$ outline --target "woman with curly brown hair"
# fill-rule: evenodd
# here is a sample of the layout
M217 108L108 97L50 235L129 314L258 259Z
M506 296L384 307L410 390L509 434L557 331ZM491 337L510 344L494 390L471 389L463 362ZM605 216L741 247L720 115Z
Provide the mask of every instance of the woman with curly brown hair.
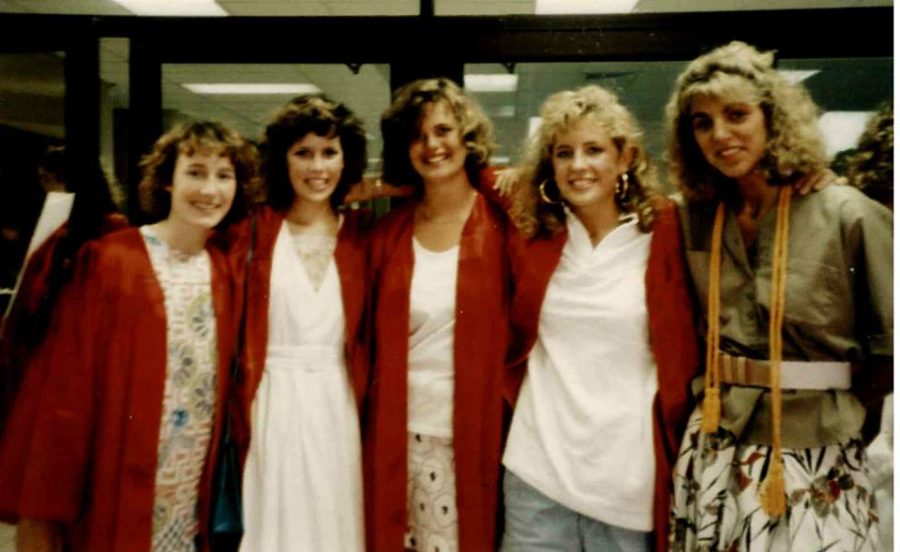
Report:
M317 94L293 99L282 108L267 127L261 144L266 202L237 231L233 262L247 272L247 306L237 433L244 461L243 498L245 532L240 549L256 552L307 550L359 552L364 548L361 451L358 407L367 381L358 359L365 293L365 212L340 209L351 186L361 180L366 163L366 137L360 120L343 104ZM249 270L247 266L247 247L252 247Z
M506 525L502 551L511 552L538 550L649 550L665 550L672 466L688 413L688 385L697 368L692 323L692 314L675 205L653 193L654 176L636 121L614 94L596 85L554 94L543 103L541 127L530 140L510 193L510 214L526 240L510 242L515 287L511 314L515 337L507 395L515 409L504 456Z
M681 218L692 283L702 311L701 330L707 345L705 377L694 386L704 402L691 418L675 470L672 539L673 550L879 550L877 523L860 431L865 413L864 403L890 392L892 356L892 215L850 186L831 186L811 195L792 197L791 183L824 167L827 160L817 126L817 109L804 88L787 83L773 67L773 55L735 41L693 60L679 77L667 111L670 127L670 159L673 178L686 197Z
M79 253L72 282L63 289L45 343L28 370L0 448L0 515L19 521L19 550L65 549L99 551L134 550L193 550L203 539L213 464L225 393L229 383L228 367L234 344L234 287L223 246L212 235L241 215L246 206L245 192L256 176L256 151L235 132L215 122L181 124L161 137L143 160L141 190L144 207L158 222L118 231L88 243Z
M414 81L400 88L382 118L384 178L389 183L414 186L414 201L388 214L373 230L370 260L372 376L366 406L364 436L367 534L368 550L493 551L496 547L503 408L501 385L508 328L506 310L505 217L475 189L482 184L492 144L492 125L475 103L447 78Z

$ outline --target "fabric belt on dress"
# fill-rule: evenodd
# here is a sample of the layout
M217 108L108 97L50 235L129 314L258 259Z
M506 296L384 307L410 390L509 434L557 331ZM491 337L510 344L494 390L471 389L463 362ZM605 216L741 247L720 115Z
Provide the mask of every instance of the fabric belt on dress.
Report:
M825 390L830 389L849 390L851 386L851 366L849 362L826 361L783 361L781 363L780 385L784 389L807 390ZM746 357L734 356L720 352L719 361L721 372L721 382L729 384L770 388L770 368L768 360L751 359Z
M336 345L308 345L298 346L276 345L271 345L267 347L266 358L267 362L276 362L280 368L285 368L297 363L312 362L316 363L321 362L331 362L343 360L344 352L343 347Z

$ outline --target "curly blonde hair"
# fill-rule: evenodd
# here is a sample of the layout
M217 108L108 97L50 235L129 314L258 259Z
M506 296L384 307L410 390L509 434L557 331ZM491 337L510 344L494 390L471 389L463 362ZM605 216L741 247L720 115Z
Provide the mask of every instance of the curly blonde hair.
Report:
M422 197L424 182L412 165L409 155L410 142L419 134L421 121L426 107L443 101L449 105L460 126L463 141L467 150L465 166L470 182L475 183L481 170L487 167L494 145L494 132L492 123L473 99L467 96L459 86L447 78L414 80L395 91L391 105L382 115L381 126L383 141L382 168L384 181L399 185L412 185L415 197Z
M847 167L847 177L851 184L873 199L887 205L893 205L893 107L891 102L883 105L867 123L865 130L859 139L857 150L849 159Z
M213 121L199 121L179 124L161 136L154 144L151 151L141 158L142 179L139 185L139 196L142 209L154 220L161 220L168 216L171 206L171 193L169 188L172 184L176 162L180 154L194 155L197 151L206 154L216 153L229 158L234 166L237 184L237 192L231 207L219 226L224 227L244 216L258 184L258 154L256 148L245 140L238 132L221 123Z
M517 170L517 179L510 196L510 217L526 237L554 235L565 226L565 212L561 203L548 203L541 199L540 186L554 183L554 173L551 155L557 136L582 119L589 117L602 125L621 154L630 149L633 155L627 171L630 193L624 198L616 197L616 203L621 212L638 214L640 229L649 231L654 214L651 204L655 186L655 172L641 140L642 132L635 118L619 101L615 94L599 86L593 85L574 90L561 91L552 95L543 103L540 114L542 120L539 130L526 140L524 157Z
M765 117L768 135L765 155L758 167L771 185L783 185L828 166L822 137L817 125L819 110L804 87L787 82L774 67L774 52L761 52L744 42L733 41L693 60L677 78L674 92L667 106L669 172L674 184L690 199L713 199L721 190L721 183L727 179L706 161L695 139L691 122L691 102L696 96L710 96L760 105Z

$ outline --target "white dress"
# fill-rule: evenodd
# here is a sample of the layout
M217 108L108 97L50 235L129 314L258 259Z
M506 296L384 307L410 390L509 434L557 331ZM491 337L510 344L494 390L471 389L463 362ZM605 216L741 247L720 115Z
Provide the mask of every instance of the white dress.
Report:
M293 242L297 239L310 240L311 236L293 237L284 222L275 244L271 274L268 347L264 372L252 406L252 434L243 483L245 533L240 550L251 552L288 551L362 551L364 547L361 451L358 416L344 356L345 323L338 272L333 256L334 240L322 247L330 247L324 278L316 289Z

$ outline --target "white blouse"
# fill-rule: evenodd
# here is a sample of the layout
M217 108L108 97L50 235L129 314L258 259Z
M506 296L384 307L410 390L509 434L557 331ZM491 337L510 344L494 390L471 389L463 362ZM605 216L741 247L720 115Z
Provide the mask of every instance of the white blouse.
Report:
M594 248L586 230L574 215L567 214L568 238L559 264L548 285L539 320L538 339L530 355L527 374L516 407L503 464L531 486L567 508L603 522L633 530L648 531L652 529L654 466L651 406L657 387L656 368L650 347L644 283L651 235L639 231L636 217L629 216Z
M414 262L410 300L408 370L408 431L438 437L452 437L452 423L454 380L454 340L457 274L458 270L459 245L441 252L434 252L424 248L413 238Z

